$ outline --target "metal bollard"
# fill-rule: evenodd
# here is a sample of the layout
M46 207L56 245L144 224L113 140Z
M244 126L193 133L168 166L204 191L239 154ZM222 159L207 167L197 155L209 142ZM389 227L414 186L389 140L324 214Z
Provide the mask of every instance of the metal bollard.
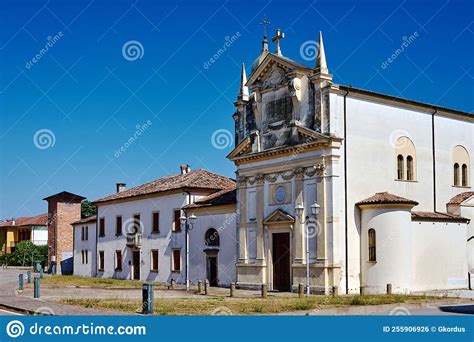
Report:
M43 277L43 268L41 265L39 271L40 275L40 279L44 278Z
M201 294L202 292L202 286L203 284L201 280L199 280L198 283L198 293Z
M392 293L392 284L387 284L387 286L386 291L388 295L391 295Z
M27 271L27 283L30 284L31 282L31 272L29 271Z
M143 284L142 289L142 313L145 314L153 314L154 310L154 285L152 284Z
M209 291L209 281L206 279L204 283L204 294L207 295L208 295Z
M23 274L19 274L19 289L20 291L24 289L24 276Z
M34 277L34 298L40 298L40 278L38 277Z
M261 297L263 298L267 298L267 284L262 284L261 287Z
M299 298L302 298L304 295L304 285L300 283L298 285L298 294Z
M231 282L233 283L230 283L230 297L234 297L235 289L235 285L236 287L235 283Z

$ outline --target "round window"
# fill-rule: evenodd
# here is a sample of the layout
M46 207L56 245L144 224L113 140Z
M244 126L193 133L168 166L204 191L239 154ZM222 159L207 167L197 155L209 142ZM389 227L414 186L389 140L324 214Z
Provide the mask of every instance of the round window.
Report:
M274 194L274 198L277 203L281 204L281 203L285 202L286 196L286 190L284 186L278 186L275 191Z

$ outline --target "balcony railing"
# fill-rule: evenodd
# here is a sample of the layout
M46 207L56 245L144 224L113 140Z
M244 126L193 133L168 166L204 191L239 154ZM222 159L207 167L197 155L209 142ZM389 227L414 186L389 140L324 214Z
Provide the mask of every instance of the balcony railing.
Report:
M126 240L127 238L127 244L126 242L127 247L136 248L141 248L142 242L142 234L138 233L134 234L131 234L127 235Z

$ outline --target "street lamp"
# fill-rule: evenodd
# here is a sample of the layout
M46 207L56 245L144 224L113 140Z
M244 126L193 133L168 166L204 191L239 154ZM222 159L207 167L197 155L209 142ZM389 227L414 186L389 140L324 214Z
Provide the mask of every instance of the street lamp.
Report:
M306 296L310 295L310 260L309 237L309 223L316 220L320 210L320 206L315 202L310 207L311 216L308 215L303 221L304 207L301 203L295 206L295 213L300 223L304 223L306 228Z
M186 256L185 273L186 286L186 290L189 291L190 287L189 278L189 231L193 229L194 224L197 218L193 213L189 217L183 214L180 218L181 226L185 226L185 252Z

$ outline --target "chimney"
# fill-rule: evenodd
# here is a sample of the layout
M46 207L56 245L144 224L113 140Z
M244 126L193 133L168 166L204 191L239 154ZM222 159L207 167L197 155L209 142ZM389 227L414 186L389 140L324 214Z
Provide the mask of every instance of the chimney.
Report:
M126 190L126 183L116 183L116 192L118 193L122 192Z
M15 222L16 224L15 219L16 218L12 218L11 220L12 224L12 226L15 226Z
M190 166L187 164L183 165L181 165L180 168L181 174L186 174L190 172L191 170Z

